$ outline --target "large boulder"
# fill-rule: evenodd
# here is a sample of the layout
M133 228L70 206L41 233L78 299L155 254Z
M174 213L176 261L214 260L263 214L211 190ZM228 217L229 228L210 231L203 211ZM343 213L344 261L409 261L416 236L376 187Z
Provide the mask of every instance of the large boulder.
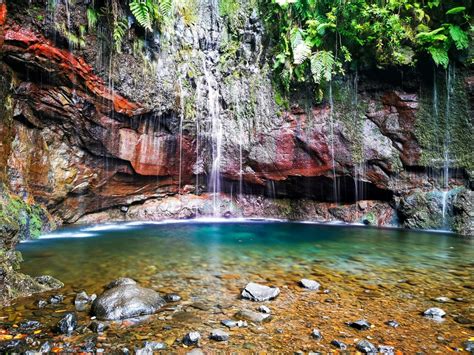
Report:
M96 298L92 305L91 313L101 320L118 320L153 314L163 306L166 302L157 292L151 289L145 288L133 283L128 282L129 279L119 279L109 284L107 290L102 294ZM125 280L126 282L120 282Z

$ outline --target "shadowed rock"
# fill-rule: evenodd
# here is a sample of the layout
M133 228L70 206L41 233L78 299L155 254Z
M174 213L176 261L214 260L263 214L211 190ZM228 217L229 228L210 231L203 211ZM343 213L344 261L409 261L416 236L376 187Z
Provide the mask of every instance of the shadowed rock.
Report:
M93 302L92 307L92 314L101 320L117 320L131 318L139 316L153 314L165 304L164 300L158 293L151 289L144 288L133 283L125 282L119 282L120 278L107 286L113 286L108 289Z

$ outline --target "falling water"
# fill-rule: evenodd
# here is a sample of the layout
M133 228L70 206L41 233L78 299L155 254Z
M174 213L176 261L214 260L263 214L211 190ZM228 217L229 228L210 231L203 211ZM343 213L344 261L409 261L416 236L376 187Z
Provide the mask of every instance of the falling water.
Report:
M450 154L450 150L449 152L451 138L450 133L450 123L451 103L451 99L454 88L453 84L455 79L455 69L451 63L446 70L446 96L445 119L445 129L443 149L444 151L443 182L443 186L444 190L442 194L442 224L443 228L447 228L447 199L449 187L449 176Z
M333 194L334 200L337 204L338 198L337 199L338 192L337 194L338 187L337 189L336 174L335 160L334 147L334 106L332 88L332 82L330 82L329 89L329 93L330 115L330 129L331 151L332 166L333 184Z
M355 125L357 123L358 115L358 78L357 71L354 76L353 83L353 91L352 104L354 109L353 114L353 119ZM360 162L355 162L354 160L354 178L355 198L355 202L359 201L360 197L359 192L360 170L362 163Z
M211 188L213 200L213 212L214 216L219 215L219 207L220 203L219 194L221 190L221 179L220 172L222 148L223 127L220 118L220 112L219 97L218 84L212 72L208 68L205 59L203 61L203 71L204 77L207 83L207 91L208 97L207 104L208 114L211 125L211 148L212 164L209 185Z
M178 187L178 193L180 193L181 195L182 189L182 169L183 147L183 131L184 113L185 109L184 100L184 93L181 78L179 78L178 81L180 100L180 112L179 135L179 165L178 182L179 180Z

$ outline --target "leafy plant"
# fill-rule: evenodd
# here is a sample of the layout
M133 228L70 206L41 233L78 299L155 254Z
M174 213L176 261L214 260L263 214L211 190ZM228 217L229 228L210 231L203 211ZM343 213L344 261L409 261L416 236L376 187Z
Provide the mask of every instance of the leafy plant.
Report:
M98 20L98 15L97 11L93 8L92 7L88 7L87 12L87 21L89 30L90 30L96 27Z
M114 46L117 52L119 53L121 52L122 42L128 28L128 23L126 19L118 19L114 24L113 30L113 34Z
M154 11L154 7L152 2L148 0L132 0L129 4L130 10L137 21L142 27L152 32L153 15Z

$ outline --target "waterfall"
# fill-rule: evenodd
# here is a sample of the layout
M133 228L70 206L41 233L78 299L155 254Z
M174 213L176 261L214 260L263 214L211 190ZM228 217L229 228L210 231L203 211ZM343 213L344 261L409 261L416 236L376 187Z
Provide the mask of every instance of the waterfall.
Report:
M337 204L338 198L338 191L336 177L335 157L334 150L334 106L332 88L332 82L331 80L329 87L329 93L330 115L330 136L331 144L330 142L331 148L332 169L333 183L333 194L334 202L336 202Z
M450 64L446 70L446 95L445 118L445 127L443 149L444 162L443 167L443 182L442 203L442 227L447 228L447 199L449 188L449 178L450 156L450 144L451 140L450 131L451 100L454 88L455 72L454 64Z
M210 121L211 127L210 131L211 135L211 155L212 163L209 184L212 192L213 208L213 215L215 216L219 215L220 203L219 194L221 190L221 179L220 172L222 148L223 128L220 118L219 89L217 81L213 73L209 70L205 58L203 61L203 72L207 85L207 102L208 118Z
M178 83L180 94L180 111L179 134L179 163L178 182L179 180L178 187L178 193L181 194L182 190L182 169L183 147L183 131L184 113L185 109L184 100L184 95L182 83L181 78L178 78Z
M355 125L356 125L358 117L358 80L357 70L353 80L353 91L352 104L354 108L353 115L353 120ZM355 202L359 201L360 197L359 184L361 172L360 173L362 163L354 161L354 184L355 192L354 194L355 198ZM362 149L362 156L363 154L363 147Z

